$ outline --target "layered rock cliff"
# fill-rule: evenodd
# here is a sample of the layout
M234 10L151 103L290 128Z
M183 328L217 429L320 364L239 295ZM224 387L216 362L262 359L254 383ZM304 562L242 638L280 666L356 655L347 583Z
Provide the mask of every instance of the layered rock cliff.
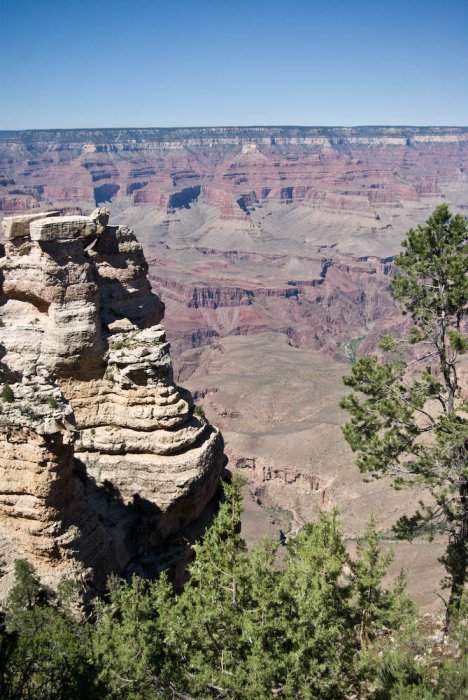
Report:
M90 202L112 201L124 207L150 205L162 209L186 206L197 199L220 210L223 220L244 220L259 206L274 202L299 205L326 213L350 213L372 222L377 216L389 219L396 208L412 207L428 198L455 197L466 187L466 169L468 149L468 130L464 127L357 127L353 128L299 127L220 127L179 129L106 129L10 132L0 132L0 212L22 211L48 202L88 207Z
M169 349L161 323L165 307L149 286L146 260L131 228L108 225L109 211L101 208L91 216L58 216L54 211L4 219L5 251L0 261L2 277L0 332L3 392L0 402L0 553L8 565L20 555L32 560L43 579L54 587L62 577L77 577L89 588L102 590L108 572L136 570L150 575L183 552L182 538L191 534L183 531L201 517L217 488L224 463L221 433L195 413L191 395L174 384Z
M224 261L223 275L229 276L242 262L243 276L235 280L240 286L232 286L218 279L219 269L214 265L211 270L207 263L203 272L205 282L196 282L190 276L176 275L169 277L163 264L150 278L159 289L164 289L164 296L173 321L168 328L180 368L185 359L180 357L186 350L208 344L212 338L230 335L253 335L267 331L275 331L286 335L295 346L319 350L338 360L345 360L349 341L365 343L373 350L381 333L396 327L404 321L388 291L396 268L388 259L347 255L334 251L331 258L321 253L297 256L252 254L235 251L215 251L216 259ZM191 249L195 268L200 253L200 249ZM164 251L157 260L165 260ZM261 273L268 268L268 276ZM180 376L188 376L184 369Z
M466 213L468 190L468 127L219 127L178 129L107 129L0 132L0 216L18 211L53 208L79 213L109 201L119 213L119 220L137 230L147 253L151 278L163 294L168 308L167 330L175 356L212 341L214 337L270 331L284 333L297 346L318 349L337 360L346 358L348 343L374 351L376 337L402 321L388 295L389 279L384 270L410 226L423 222L441 200L447 201L454 212Z

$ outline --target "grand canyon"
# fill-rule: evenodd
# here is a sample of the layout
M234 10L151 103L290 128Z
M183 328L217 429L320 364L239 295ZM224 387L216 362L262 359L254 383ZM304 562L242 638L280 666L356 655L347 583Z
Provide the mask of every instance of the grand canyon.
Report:
M408 228L424 221L437 204L446 200L454 213L468 214L468 128L420 127L301 128L297 127L234 127L230 128L73 130L0 132L0 210L4 217L50 211L69 217L87 216L96 207L108 206L119 229L120 260L102 239L94 262L85 262L76 243L60 255L77 255L81 264L95 266L102 278L112 268L111 278L122 279L135 305L130 328L115 326L111 333L135 333L123 365L109 354L106 361L119 369L133 362L133 346L149 342L137 317L140 312L160 346L166 348L156 308L137 309L146 269L129 229L134 229L146 255L150 285L166 306L165 323L177 380L187 386L210 420L222 430L230 467L246 476L244 530L249 541L258 541L263 535L294 534L321 509L339 503L350 547L371 512L377 512L387 533L399 515L413 510L419 498L418 491L393 492L385 481L364 483L339 427L346 417L337 405L345 390L341 379L357 356L376 351L379 337L385 331L400 332L408 323L388 293L395 269L392 261ZM114 405L99 423L89 418L107 387L104 377L84 374L78 360L70 371L55 347L46 352L64 395L71 400L81 436L76 448L99 483L123 477L130 496L138 486L129 484L128 465L113 471L114 457L94 461L93 452L115 454L121 431L137 429ZM23 304L17 346L10 337L7 358L17 369L28 359L29 338L39 339L41 328L23 286L34 288L34 270L40 267L36 243L24 253L9 240L5 266L7 326ZM408 568L411 590L427 610L437 605L436 591L443 571L437 560L444 548L440 543L398 543L394 572L403 564ZM161 402L177 404L175 423L189 438L183 449L198 449L197 434L218 435L204 420L193 415L193 404L168 378ZM211 459L213 477L186 518L176 515L182 526L199 516L211 496L221 468L220 444ZM141 553L136 545L121 544L121 556L126 565ZM136 255L141 269L136 278L124 271L133 266L127 255ZM99 351L87 340L92 365L100 366ZM22 388L25 402L36 391L34 378ZM45 397L54 393L45 377L40 385ZM155 545L175 527L162 525ZM40 289L35 296L45 305L48 292ZM156 361L164 365L165 348ZM161 510L172 508L171 497ZM51 286L67 284L59 278ZM164 454L160 444L153 451Z

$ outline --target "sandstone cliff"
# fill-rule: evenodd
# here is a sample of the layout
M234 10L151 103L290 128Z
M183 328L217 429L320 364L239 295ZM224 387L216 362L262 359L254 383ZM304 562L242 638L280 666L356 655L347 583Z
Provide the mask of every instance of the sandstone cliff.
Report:
M0 261L2 285L0 335L3 397L0 401L0 554L8 566L20 555L32 560L42 578L53 587L63 577L72 576L91 589L102 590L107 573L137 570L150 575L166 563L181 556L185 546L181 539L184 529L200 518L216 491L224 463L221 433L195 414L191 395L174 384L168 344L161 323L165 307L149 286L146 260L131 228L108 225L109 211L102 208L90 216L59 216L54 211L4 219L5 251Z

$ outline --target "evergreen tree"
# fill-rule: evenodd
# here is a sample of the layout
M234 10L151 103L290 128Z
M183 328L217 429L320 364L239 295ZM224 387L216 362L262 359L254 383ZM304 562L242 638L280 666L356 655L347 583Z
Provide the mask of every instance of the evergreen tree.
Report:
M134 575L130 584L116 577L111 577L108 586L108 602L98 601L96 605L96 625L92 641L94 666L97 670L100 683L106 690L105 696L117 700L143 700L154 697L166 697L165 692L170 686L172 673L176 679L178 672L177 665L171 663L170 651L166 643L166 636L170 634L170 624L165 613L169 604L173 601L172 588L164 574L159 581L149 582ZM167 688L163 681L167 680Z
M397 525L398 535L410 538L427 525L445 529L449 535L445 560L451 588L447 614L458 608L465 583L468 557L468 403L461 398L459 383L459 357L468 347L468 336L463 333L468 301L468 229L464 217L451 215L445 203L436 209L425 225L409 231L403 244L404 252L395 258L399 270L393 281L392 294L401 304L405 313L411 314L413 324L405 346L413 345L412 359L403 359L405 343L387 335L382 339L381 348L398 356L382 363L373 355L358 360L344 382L355 391L342 400L341 406L351 412L351 419L344 427L344 434L352 449L358 452L357 464L361 470L376 477L392 473L396 488L417 483L427 487L432 497L429 503L423 503L415 514L403 518Z
M352 591L345 573L349 560L336 510L329 514L321 513L316 522L307 524L301 533L288 545L289 557L284 575L283 588L289 595L288 636L290 649L285 690L286 697L338 699L357 686L353 660L358 650L351 597Z
M9 686L9 681L11 656L13 651L14 646L12 637L7 632L5 626L5 615L3 609L0 613L0 698L7 697L7 693ZM0 562L0 579L4 576L3 566L3 562Z
M381 548L382 534L377 528L377 521L373 515L368 522L364 535L357 540L357 558L351 564L353 579L354 602L356 613L356 621L361 651L367 650L375 640L387 630L393 630L398 629L409 620L413 619L415 612L414 604L406 595L406 580L403 574L398 577L393 587L388 589L383 586L382 581L394 556L393 549L382 555Z
M207 532L203 540L195 549L195 561L190 569L190 579L177 599L171 612L170 636L167 640L174 654L178 655L183 674L180 678L180 689L196 697L225 697L234 698L249 697L248 686L244 665L249 652L249 641L243 633L244 614L250 603L247 549L240 533L240 520L242 505L239 483L225 485L225 496L214 522Z
M25 560L17 560L15 564L15 582L8 599L6 617L6 631L8 635L9 649L8 659L3 675L2 698L33 700L67 700L100 697L88 651L91 630L88 625L81 624L65 609L65 603L58 600L55 605L49 600L47 592L40 584L30 563Z

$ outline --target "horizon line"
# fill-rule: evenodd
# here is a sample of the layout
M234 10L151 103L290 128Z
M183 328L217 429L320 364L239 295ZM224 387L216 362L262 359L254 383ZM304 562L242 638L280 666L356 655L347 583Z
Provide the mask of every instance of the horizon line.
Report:
M457 129L468 130L468 125L444 124L366 124L344 125L328 125L324 124L320 125L306 124L242 124L238 125L212 125L178 126L86 126L69 127L67 126L45 127L35 127L18 129L0 128L0 133L19 133L49 131L49 132L66 131L102 131L119 130L123 131L140 130L158 130L163 131L186 130L233 129L372 129Z

